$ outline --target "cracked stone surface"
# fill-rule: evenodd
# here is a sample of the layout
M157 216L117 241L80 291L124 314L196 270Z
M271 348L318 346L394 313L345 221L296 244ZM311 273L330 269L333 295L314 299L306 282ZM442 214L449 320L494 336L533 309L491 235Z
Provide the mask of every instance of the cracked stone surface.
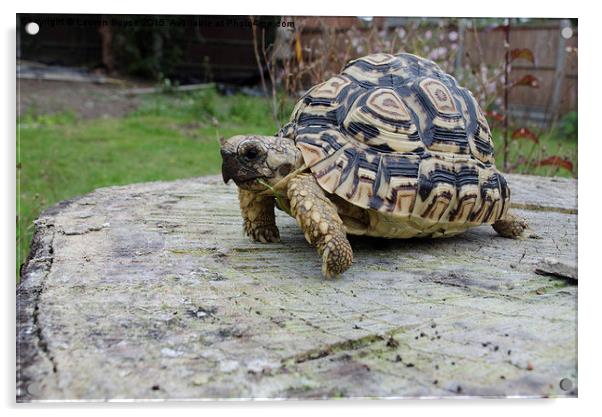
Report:
M17 401L72 399L153 399L509 396L577 396L577 281L535 274L536 266L548 257L567 264L576 263L577 213L575 180L508 175L516 213L528 219L532 230L529 238L515 241L498 237L490 226L481 226L455 238L396 240L352 238L356 259L351 269L338 280L323 280L320 271L320 258L304 239L294 220L279 212L277 219L283 243L265 245L251 242L243 236L235 189L212 177L104 188L55 206L38 218L30 257L17 290ZM573 387L567 392L559 387L562 378L570 378Z

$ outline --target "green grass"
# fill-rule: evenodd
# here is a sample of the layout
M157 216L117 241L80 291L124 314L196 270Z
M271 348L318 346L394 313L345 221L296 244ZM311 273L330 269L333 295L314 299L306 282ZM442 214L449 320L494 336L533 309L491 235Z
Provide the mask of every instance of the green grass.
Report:
M517 173L546 176L576 177L578 168L577 160L578 152L578 142L576 137L568 137L562 133L562 129L557 129L552 131L543 133L539 136L539 145L533 142L525 139L509 139L508 157L510 166L514 166L520 157L525 158L532 163L519 163L512 171ZM496 164L500 170L504 166L503 143L503 131L495 129L492 133L494 141ZM563 167L553 166L535 166L534 162L544 159L553 156L558 156L571 162L573 166L572 172Z
M218 138L247 133L272 135L276 130L266 99L239 95L224 97L211 90L189 94L148 96L135 113L122 118L79 120L72 114L42 115L26 114L18 122L18 175L21 184L18 188L17 267L26 259L34 227L33 222L43 210L62 200L87 193L99 187L157 180L165 180L219 173L221 164Z

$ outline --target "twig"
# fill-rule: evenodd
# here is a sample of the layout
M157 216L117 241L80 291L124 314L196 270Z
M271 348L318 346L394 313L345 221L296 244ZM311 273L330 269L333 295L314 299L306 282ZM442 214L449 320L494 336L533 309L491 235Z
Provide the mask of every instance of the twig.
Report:
M256 27L254 17L250 15L250 19L252 28L253 41L254 53L259 71L263 90L264 94L267 99L269 96L268 91L264 75L263 67L261 61L258 48L257 39ZM272 111L272 116L276 124L277 129L279 127L277 118Z
M504 147L503 151L504 159L503 167L506 169L508 165L508 156L509 152L508 147L509 123L508 125L509 113L508 114L509 106L509 84L510 62L510 20L509 18L505 27L505 41L504 45L505 49L504 84L504 134L503 141Z
M276 129L280 128L280 123L277 108L278 110L277 99L276 82L274 73L273 68L275 65L275 51L272 51L269 58L268 55L267 50L271 48L272 44L266 48L265 43L265 30L266 29L262 28L262 52L264 59L266 63L266 69L270 78L271 86L271 106L272 116L276 125Z

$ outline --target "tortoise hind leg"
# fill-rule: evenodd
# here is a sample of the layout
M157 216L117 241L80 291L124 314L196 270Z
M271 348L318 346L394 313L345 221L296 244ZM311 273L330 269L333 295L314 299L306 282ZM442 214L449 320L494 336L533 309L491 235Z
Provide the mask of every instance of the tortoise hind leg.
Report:
M497 233L502 236L507 238L511 238L515 239L521 237L524 231L528 228L528 224L526 220L522 218L515 216L511 214L507 214L504 218L496 221L492 226Z
M345 227L337 212L337 208L326 196L311 174L303 174L291 179L287 191L287 195L290 201L291 212L297 220L305 235L306 240L311 244L316 246L323 262L322 271L326 277L334 277L348 269L353 260L353 253L349 241L347 240Z

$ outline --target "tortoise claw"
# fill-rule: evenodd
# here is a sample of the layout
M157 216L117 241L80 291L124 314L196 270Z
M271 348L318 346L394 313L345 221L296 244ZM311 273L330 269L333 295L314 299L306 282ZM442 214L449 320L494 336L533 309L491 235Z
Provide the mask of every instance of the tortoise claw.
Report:
M248 234L254 241L262 243L276 243L281 242L278 227L270 225L268 226L260 226L248 231Z

